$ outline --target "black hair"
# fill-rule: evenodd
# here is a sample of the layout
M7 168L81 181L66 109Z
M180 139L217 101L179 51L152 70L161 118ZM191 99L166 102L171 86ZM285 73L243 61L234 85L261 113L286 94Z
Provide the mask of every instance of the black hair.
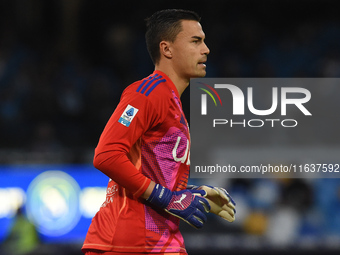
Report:
M155 13L150 17L146 19L146 23L147 29L145 36L146 40L147 48L151 58L154 64L157 64L160 59L160 52L159 45L162 40L173 42L176 38L177 34L182 30L181 20L189 20L200 21L199 15L193 11L178 9L165 9L167 10L162 10Z

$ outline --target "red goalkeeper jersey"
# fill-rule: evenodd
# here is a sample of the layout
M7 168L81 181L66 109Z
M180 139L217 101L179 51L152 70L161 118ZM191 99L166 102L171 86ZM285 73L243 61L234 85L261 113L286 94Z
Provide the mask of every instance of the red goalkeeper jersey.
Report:
M186 254L183 238L179 230L179 219L158 208L153 207L143 199L139 198L145 191L152 180L173 191L185 189L188 181L190 160L189 152L190 144L189 130L176 87L166 75L160 71L156 71L143 80L133 83L124 90L120 102L108 122L100 138L95 153L94 166L110 177L107 189L106 200L91 222L82 250L91 249L106 251L147 253L174 252Z

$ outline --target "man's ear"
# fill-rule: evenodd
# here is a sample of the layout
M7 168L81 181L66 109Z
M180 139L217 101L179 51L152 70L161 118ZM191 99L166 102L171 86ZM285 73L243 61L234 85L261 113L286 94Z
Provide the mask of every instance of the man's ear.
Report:
M167 58L172 58L172 53L170 47L170 43L166 41L161 41L159 45L160 47L160 51L161 55L165 56Z

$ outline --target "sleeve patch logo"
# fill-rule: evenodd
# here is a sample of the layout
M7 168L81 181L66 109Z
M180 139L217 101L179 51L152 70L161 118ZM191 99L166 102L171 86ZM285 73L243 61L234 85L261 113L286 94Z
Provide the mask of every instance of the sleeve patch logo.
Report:
M127 106L123 113L119 119L118 122L127 127L129 127L129 126L139 110L139 109L136 108L130 105L127 105Z

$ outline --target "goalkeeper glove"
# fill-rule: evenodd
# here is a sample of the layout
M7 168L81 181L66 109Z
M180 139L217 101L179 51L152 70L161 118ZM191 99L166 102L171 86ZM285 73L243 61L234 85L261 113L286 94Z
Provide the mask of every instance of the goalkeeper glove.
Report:
M215 214L232 223L235 219L236 210L235 208L236 204L232 198L227 191L223 188L210 186L211 185L194 186L196 185L188 185L187 187L188 189L197 190L205 190L207 194L205 197L208 202L209 202L210 208L210 212Z
M189 190L187 189L179 191L172 191L158 184L156 184L151 194L147 200L152 204L158 207L162 208L169 213L183 220L192 226L196 228L202 228L207 219L205 213L208 213L210 209L210 206L207 200L203 197L207 194L205 190Z

